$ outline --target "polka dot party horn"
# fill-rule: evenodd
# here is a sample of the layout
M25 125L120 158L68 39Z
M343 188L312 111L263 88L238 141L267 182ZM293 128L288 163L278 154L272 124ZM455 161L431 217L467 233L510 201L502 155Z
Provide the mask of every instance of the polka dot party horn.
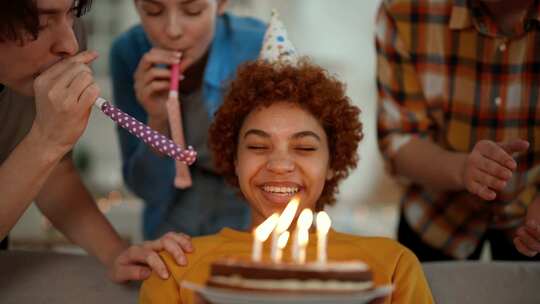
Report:
M140 139L144 142L160 152L167 155L175 160L183 162L189 165L193 164L196 160L197 154L190 146L188 149L183 149L171 140L132 117L111 104L111 103L100 97L96 100L95 105L106 115L127 131Z

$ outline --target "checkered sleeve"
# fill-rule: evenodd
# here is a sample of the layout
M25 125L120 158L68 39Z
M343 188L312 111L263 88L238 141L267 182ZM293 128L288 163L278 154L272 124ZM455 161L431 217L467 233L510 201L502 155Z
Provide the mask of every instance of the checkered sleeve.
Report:
M391 160L399 149L410 140L412 136L431 137L435 123L429 115L427 102L423 95L422 88L409 52L406 41L411 41L411 23L407 21L400 21L398 25L391 12L389 1L384 1L379 10L376 23L377 76L378 102L378 136L379 146L386 160Z

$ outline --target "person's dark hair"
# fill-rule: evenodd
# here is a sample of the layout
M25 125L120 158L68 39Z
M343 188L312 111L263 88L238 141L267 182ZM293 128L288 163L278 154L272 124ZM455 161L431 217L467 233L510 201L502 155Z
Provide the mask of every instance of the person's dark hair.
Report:
M36 2L36 0L8 0L3 2L0 11L0 42L15 41L23 41L29 34L33 39L37 39L39 32L39 14ZM73 8L75 16L79 17L85 14L90 8L92 0L74 0Z
M276 102L288 102L297 105L306 110L318 120L325 131L328 139L330 158L330 168L333 172L333 176L326 182L316 207L319 211L327 204L334 204L338 183L345 178L358 162L357 149L359 143L363 136L362 131L362 125L359 119L360 109L353 105L346 95L345 86L322 68L309 62L308 58L303 58L297 66L292 66L269 63L262 61L249 62L240 67L235 78L232 82L222 105L217 112L209 132L209 145L213 155L214 165L227 181L235 187L239 187L234 164L236 157L239 133L246 117L253 111L261 107L267 107Z

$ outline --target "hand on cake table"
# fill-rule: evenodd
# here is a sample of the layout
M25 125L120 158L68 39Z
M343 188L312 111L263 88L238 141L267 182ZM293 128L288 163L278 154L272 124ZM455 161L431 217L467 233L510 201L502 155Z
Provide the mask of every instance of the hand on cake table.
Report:
M190 253L194 251L191 243L191 239L187 234L170 232L160 238L152 241L146 241L140 244L130 246L119 255L115 260L109 271L109 275L114 282L123 283L122 282L143 280L149 277L154 270L163 280L169 278L169 273L164 263L161 259L158 253L164 250L168 252L175 260L178 265L183 266L187 266L187 259L184 253Z
M522 226L518 228L515 236L513 241L516 248L519 252L527 256L532 257L536 256L540 250L540 198L536 198L531 204L528 208L526 217L525 222Z

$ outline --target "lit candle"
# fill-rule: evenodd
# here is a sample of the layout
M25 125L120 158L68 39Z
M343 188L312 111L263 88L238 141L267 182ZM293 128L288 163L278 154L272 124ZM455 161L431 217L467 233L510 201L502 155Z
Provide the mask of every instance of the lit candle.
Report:
M289 238L290 233L287 231L286 231L280 235L278 239L278 245L277 243L278 250L277 248L277 253L274 260L272 261L275 263L281 263L283 250L285 248Z
M326 263L327 259L327 236L331 225L331 221L327 213L322 211L317 214L316 218L317 236L318 240L317 247L317 261L320 263Z
M309 237L309 228L311 227L313 220L313 212L309 209L304 209L300 214L298 218L296 227L294 240L293 245L293 261L296 263L301 264L305 263L306 255L306 247L308 243Z
M298 232L298 246L299 244L298 251L297 259L296 263L299 264L304 264L306 260L306 247L308 243L309 239L309 234L308 230L300 229Z
M286 231L289 227L294 219L298 208L299 202L298 198L293 198L288 204L283 211L279 218L278 224L277 225L273 232L271 251L271 256L273 261L277 259L278 245L278 239L282 233Z
M252 252L252 261L257 262L261 261L262 257L262 244L266 241L276 225L279 219L279 215L275 212L254 230L254 236Z

